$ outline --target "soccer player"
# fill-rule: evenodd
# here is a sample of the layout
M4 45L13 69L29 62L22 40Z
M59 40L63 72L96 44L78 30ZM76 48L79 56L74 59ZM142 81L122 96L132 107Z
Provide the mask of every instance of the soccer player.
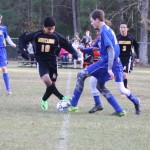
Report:
M135 113L138 115L140 115L141 110L140 107L140 100L133 95L130 90L124 87L123 78L124 80L123 75L123 68L119 61L117 66L121 69L117 69L117 67L113 67L113 71L115 75L115 79L116 85L119 91L123 94L125 94L128 99L134 104L135 108ZM103 110L103 107L100 99L98 90L97 89L97 79L95 77L91 77L89 81L91 90L92 92L93 97L95 102L95 106L88 112L91 113L95 113L95 112ZM100 47L100 43L101 41L99 37L96 42L91 46L94 47L95 50L95 47L99 47L100 52L101 51L99 45ZM85 54L85 52L90 52L90 50L92 51L93 48L91 49L89 46L89 48L85 48L82 50Z
M76 59L77 59L77 54L76 52L70 43L63 37L59 33L55 32L55 21L53 17L46 17L44 21L44 23L43 30L42 30L28 34L21 40L19 41L21 42L20 45L24 45L22 48L22 53L24 52L24 48L28 42L29 42L33 41L34 47L35 58L36 58L38 70L39 70L39 74L46 86L46 90L42 98L42 102L41 106L43 110L47 110L48 108L48 98L53 94L59 98L61 100L70 100L69 98L65 96L60 93L55 85L55 83L57 79L57 67L56 54L55 54L59 47L59 46L65 49L74 56L72 57Z
M127 74L131 72L133 69L134 54L136 54L137 58L136 62L139 62L139 55L138 48L138 44L134 38L128 34L128 29L127 24L123 23L120 26L120 33L117 37L118 42L120 47L120 59L123 65L124 71L124 85L127 89L128 87L128 85Z
M91 24L96 30L100 30L101 42L101 57L100 61L97 62L80 71L77 76L77 80L75 89L74 90L73 96L71 101L71 105L68 109L69 112L75 112L79 111L78 106L77 108L78 101L82 93L84 86L84 82L86 78L90 76L94 76L98 81L98 89L100 92L107 100L110 104L115 110L115 114L118 116L124 116L127 114L126 113L122 108L116 99L110 91L105 87L105 83L110 80L114 78L114 73L112 72L112 68L115 67L116 67L116 63L118 62L117 55L119 52L119 46L117 43L117 41L114 33L105 23L105 15L103 11L101 10L94 10L91 14L90 16Z
M13 47L15 48L16 46L16 44L12 42L12 41L8 34L6 26L5 26L1 23L2 21L3 16L0 13L0 66L2 70L3 76L4 81L6 89L6 92L9 96L12 92L11 91L9 77L7 69L7 53L5 48L6 46L6 41Z

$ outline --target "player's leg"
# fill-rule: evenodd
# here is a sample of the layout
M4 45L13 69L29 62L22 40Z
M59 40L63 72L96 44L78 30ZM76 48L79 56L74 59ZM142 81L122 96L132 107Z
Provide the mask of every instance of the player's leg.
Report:
M11 95L9 94L11 94L10 83L9 79L9 75L7 71L7 67L5 66L3 66L2 69L3 77L6 89L7 94Z
M71 107L69 107L68 111L72 112L73 111L77 111L75 110L79 108L76 108L77 105L80 97L82 93L84 87L84 83L85 79L89 76L87 69L85 69L80 71L79 71L77 75L77 77L76 86L74 90L73 95L71 102Z
M64 96L59 92L54 83L56 81L57 77L57 63L56 66L52 66L56 69L52 70L54 69L50 67L51 68L46 67L49 65L44 63L46 62L38 62L37 68L39 72L40 76L42 80L45 84L46 85L46 89L44 94L42 98L42 109L47 110L48 108L48 101L47 101L49 97L53 94L59 98L60 99L64 99ZM49 70L50 68L50 72Z
M128 88L128 80L127 77L129 72L130 74L131 62L131 57L127 58L126 59L124 65L125 63L124 68L124 84L125 88Z
M11 94L10 83L9 79L9 75L7 71L7 54L5 48L1 48L0 51L1 51L0 60L0 66L2 69L3 78L5 85L7 94Z
M133 95L130 90L125 88L123 82L116 82L116 84L118 88L119 91L123 94L125 94L130 101L133 102L133 103L135 107L135 112L138 116L139 115L141 111L140 104L140 100Z
M75 59L73 60L74 64L74 68L77 68L77 59Z
M126 114L126 113L122 108L116 99L110 91L105 87L105 83L98 82L98 86L97 87L100 92L107 100L110 104L115 110L115 114L121 117L121 116L125 116Z
M96 113L94 112L99 111L103 110L103 107L100 99L100 95L98 90L97 89L97 79L95 77L91 76L89 82L92 93L93 98L95 103L95 106L88 112L91 113Z
M115 79L116 85L118 89L122 94L126 95L128 99L132 102L133 102L134 106L135 106L136 114L138 114L139 115L141 111L140 108L140 103L139 99L134 96L129 89L128 89L124 87L123 78L123 72L119 69L115 71Z

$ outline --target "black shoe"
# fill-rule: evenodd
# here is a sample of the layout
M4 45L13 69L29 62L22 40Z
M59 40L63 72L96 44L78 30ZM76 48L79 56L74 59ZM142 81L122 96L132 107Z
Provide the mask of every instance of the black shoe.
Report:
M99 105L95 105L89 112L90 113L95 113L95 112L103 110L103 107Z
M140 115L141 111L140 103L140 99L138 104L134 104L135 106L135 113L136 115Z

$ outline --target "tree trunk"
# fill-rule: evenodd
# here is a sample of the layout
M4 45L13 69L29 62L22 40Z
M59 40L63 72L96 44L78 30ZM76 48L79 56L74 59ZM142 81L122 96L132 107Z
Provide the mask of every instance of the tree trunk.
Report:
M55 15L54 14L54 2L55 1L51 0L51 16Z
M73 23L74 33L77 32L77 17L76 13L77 15L76 8L76 0L72 0L72 7L73 19Z
M118 5L118 15L119 21L119 25L123 22L124 22L123 12L126 5L125 6L125 1L123 0L119 0L117 1Z
M139 54L141 64L146 65L148 62L148 42L147 44L148 38L148 24L146 20L148 19L148 12L149 0L140 0L141 8L141 28L140 39Z

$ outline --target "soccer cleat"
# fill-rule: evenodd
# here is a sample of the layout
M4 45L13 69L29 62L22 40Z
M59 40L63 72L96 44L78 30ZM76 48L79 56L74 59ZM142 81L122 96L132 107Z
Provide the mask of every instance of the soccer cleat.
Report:
M77 107L69 106L68 108L68 112L79 112L79 108Z
M41 108L44 110L47 110L48 108L48 101L46 100L47 101L42 100Z
M140 98L139 100L138 98L139 102L138 104L134 104L135 106L135 113L136 115L140 115L141 111L140 102Z
M63 96L61 100L66 100L70 102L71 100L69 97Z
M103 109L103 107L99 105L95 105L89 112L90 113L94 113L98 111L102 111Z
M126 116L126 111L124 110L121 112L115 112L111 115L115 115L120 117L125 116Z
M6 95L11 95L13 93L9 90L5 92L8 94Z

